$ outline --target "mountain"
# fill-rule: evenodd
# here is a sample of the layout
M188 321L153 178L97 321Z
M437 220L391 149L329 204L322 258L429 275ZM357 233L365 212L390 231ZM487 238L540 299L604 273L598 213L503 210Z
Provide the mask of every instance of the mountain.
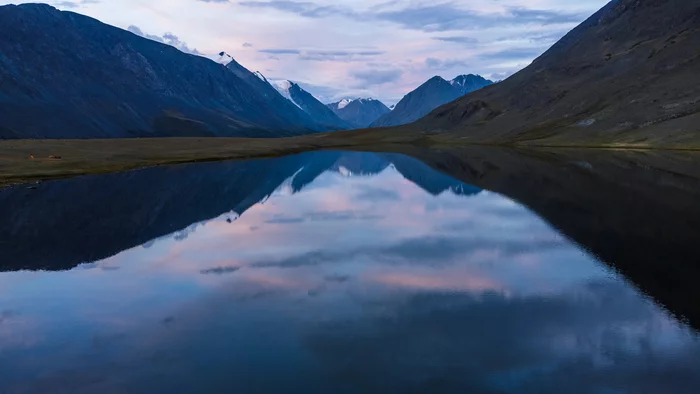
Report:
M180 136L227 136L272 137L304 134L325 129L308 119L301 119L268 104L267 99L234 73L209 59L184 53L171 46L156 42L76 13L60 11L47 4L0 5L0 138L90 138Z
M461 75L449 82L453 87L459 91L460 97L483 88L490 85L495 82L486 79L478 75L468 74L470 75Z
M423 117L439 106L450 102L466 94L492 84L494 82L475 75L462 75L450 81L447 81L439 76L435 76L416 89L405 96L395 107L391 112L386 114L371 124L371 127L381 127L396 126L411 123Z
M342 119L356 128L365 128L382 116L392 111L385 105L381 101L370 98L360 98L354 100L350 99L346 99L327 105L332 111Z
M269 83L285 98L294 105L306 113L316 122L330 129L341 130L353 128L349 124L337 116L334 112L308 92L303 89L296 83L286 80L270 80ZM262 74L258 74L262 79L267 81Z
M297 123L312 125L323 128L325 130L334 130L339 127L328 122L323 117L315 118L293 102L282 95L278 91L260 72L252 72L241 65L230 55L225 52L220 52L216 63L224 65L236 75L243 80L260 95L265 99L267 103L276 113L281 114Z
M500 83L474 93L438 109L411 127L424 132L441 133L480 142L519 142L553 145L639 144L646 146L700 146L700 72L700 2L683 0L619 0L611 2L572 31L526 68Z

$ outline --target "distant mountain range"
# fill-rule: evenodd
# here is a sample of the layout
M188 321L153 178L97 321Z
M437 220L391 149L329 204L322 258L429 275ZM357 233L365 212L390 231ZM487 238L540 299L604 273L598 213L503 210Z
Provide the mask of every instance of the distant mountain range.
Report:
M46 4L0 5L0 134L0 138L89 138L183 136L226 136L271 137L289 136L336 129L316 122L295 106L283 104L268 93L251 85L251 76L242 70L231 72L235 67L226 68L209 59L184 53L168 45L156 42L76 13L60 11Z
M555 145L620 145L700 147L700 22L700 2L684 0L614 0L569 33L530 65L504 81L468 95L436 110L409 128L420 132L441 133L477 142L500 142Z
M0 6L0 110L0 139L27 138L104 138L194 136L281 137L336 130L402 124L418 119L436 107L491 82L476 76L461 76L450 82L435 77L402 100L393 112L378 100L361 98L325 105L297 84L287 80L268 80L260 72L251 72L223 51L216 61L182 52L173 47L100 22L89 17L40 4Z
M441 77L435 76L413 91L408 94L388 113L382 116L371 124L371 127L385 127L403 125L413 122L421 118L440 106L455 100L467 94L492 84L493 82L476 75L461 75L450 81L447 81Z
M381 101L370 98L360 98L358 99L346 99L333 103L327 105L335 114L355 128L363 128L367 127L382 116L392 111L384 104Z

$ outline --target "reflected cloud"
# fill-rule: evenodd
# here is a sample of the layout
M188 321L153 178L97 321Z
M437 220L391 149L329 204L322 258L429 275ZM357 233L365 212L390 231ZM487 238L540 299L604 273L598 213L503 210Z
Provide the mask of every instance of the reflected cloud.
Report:
M397 201L401 201L401 197L397 191L374 187L367 185L363 185L358 188L359 193L355 197L356 199L361 200L376 201L380 200Z
M217 275L221 275L234 273L238 271L242 267L231 266L228 266L224 267L220 267L205 269L200 271L201 274L206 275L211 275L209 274Z
M289 217L284 214L275 214L273 218L264 221L265 224L298 224L306 222L348 221L351 220L378 220L383 218L383 216L366 212L350 211L319 211L315 212L308 212L296 217Z
M486 251L496 251L500 257L505 258L519 254L532 252L541 253L554 250L567 248L568 244L565 240L558 238L545 239L529 238L502 240L489 238L469 237L460 237L427 236L402 240L395 244L383 247L366 245L362 248L342 251L318 250L276 260L260 261L250 264L251 267L262 268L276 267L281 268L296 268L306 266L314 266L348 261L361 256L379 263L429 263L433 265L454 264L453 258L460 256Z
M648 304L639 303L636 294L613 282L598 282L578 289L577 293L512 298L491 291L477 294L451 293L422 293L396 299L375 300L365 305L363 317L319 325L307 335L304 343L321 361L325 374L339 387L362 387L364 392L383 392L382 381L377 376L392 376L392 391L409 392L418 388L431 388L431 392L476 392L480 393L515 392L537 393L602 392L658 392L691 393L700 381L694 367L700 362L700 345L686 332L673 339L673 328L665 326Z
M109 256L64 272L0 272L3 304L0 315L0 386L28 392L106 392L123 387L146 387L148 392L200 391L235 392L385 392L474 393L652 392L692 393L698 382L700 343L696 335L639 292L620 275L557 232L561 225L583 224L570 233L591 232L598 239L619 235L602 224L609 217L621 222L618 208L602 219L592 213L615 197L594 184L573 193L580 199L593 198L582 191L599 190L601 198L587 205L570 201L562 184L578 175L566 166L560 179L508 175L508 165L530 169L537 164L521 165L512 153L494 164L461 161L443 152L435 167L464 171L470 182L503 185L520 182L533 208L563 216L580 215L586 220L565 221L555 229L527 208L503 196L466 184L405 156L386 154L322 152L269 160L138 171L134 173L38 185L42 193L0 189L0 203L1 214L13 215L0 228L0 242L23 241L26 248L0 249L27 266L74 268L86 256ZM45 232L42 219L52 226L65 222L66 239L57 245L54 230ZM660 236L656 226L638 228L645 234ZM693 205L678 204L685 215Z

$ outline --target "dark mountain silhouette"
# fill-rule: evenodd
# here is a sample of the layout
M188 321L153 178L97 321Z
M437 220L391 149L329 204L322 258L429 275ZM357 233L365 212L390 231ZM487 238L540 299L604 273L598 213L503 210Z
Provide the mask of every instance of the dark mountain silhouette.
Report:
M206 58L183 53L173 47L147 39L76 13L59 11L47 5L26 4L0 6L0 132L0 138L89 138L146 136L181 136L185 135L271 137L302 134L325 129L312 122L270 106L265 98L248 84L224 67Z
M416 89L408 94L400 101L396 105L394 109L381 117L371 124L371 127L381 127L396 126L411 123L423 117L439 106L450 102L466 94L494 83L479 76L471 75L461 75L451 81L447 81L438 76L432 78Z
M327 105L332 111L342 119L347 122L355 128L363 128L367 127L382 116L392 111L385 105L381 101L370 98L361 98L353 100L347 99Z
M698 146L700 134L697 126L700 120L700 5L698 1L674 0L619 0L611 2L568 34L529 66L506 80L441 107L410 127L423 132L442 133L482 142L522 142L555 145L587 144L594 145L616 143L658 146Z

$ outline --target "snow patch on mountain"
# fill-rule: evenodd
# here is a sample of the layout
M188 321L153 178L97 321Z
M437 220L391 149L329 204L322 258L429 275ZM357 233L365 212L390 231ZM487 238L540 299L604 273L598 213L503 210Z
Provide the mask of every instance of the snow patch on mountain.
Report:
M338 101L337 107L338 109L342 109L346 107L346 106L354 101L355 100L349 99L344 99L339 102Z
M220 52L215 60L218 63L223 65L227 65L233 61L234 61L233 57L228 54L225 52Z
M255 77L256 76L260 79L265 82L269 82L268 81L262 73L258 71L254 72Z
M269 80L268 82L284 97L298 107L303 110L301 106L294 101L291 95L290 89L292 88L293 84L290 80Z

